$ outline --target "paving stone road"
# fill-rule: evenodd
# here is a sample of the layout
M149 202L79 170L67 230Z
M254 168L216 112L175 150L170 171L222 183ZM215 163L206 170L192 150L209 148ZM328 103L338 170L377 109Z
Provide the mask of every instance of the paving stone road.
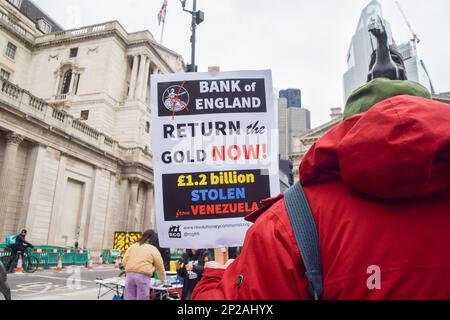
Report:
M48 270L38 271L33 274L12 274L8 275L8 282L11 288L13 300L97 300L99 288L95 281L97 279L103 279L115 277L119 275L120 271L116 270L111 266L105 266L102 268L95 268L93 272L86 271L86 268L75 267L71 268L65 268L62 273L57 273L56 270ZM99 300L112 300L113 294L109 293Z

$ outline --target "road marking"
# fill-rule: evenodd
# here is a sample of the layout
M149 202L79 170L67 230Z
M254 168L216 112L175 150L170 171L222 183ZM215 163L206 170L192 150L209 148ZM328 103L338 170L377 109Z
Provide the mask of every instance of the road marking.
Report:
M61 277L56 277L40 275L33 275L36 277L45 278L49 279L62 280L66 281L69 279ZM95 283L95 281L85 280L80 280L78 281L90 283Z
M91 289L82 291L78 291L64 294L62 295L66 296L74 296L84 294L94 293L98 293L99 289L98 288L95 288Z
M84 297L90 295L95 294L95 296L93 300L97 300L98 288L94 288L92 289L76 291L69 293L63 293L55 292L55 294L51 295L47 295L45 296L39 295L35 297L29 296L27 297L23 296L24 300L61 300L61 298L68 297L73 297L77 296ZM111 296L113 295L112 293Z
M29 298L34 299L40 297L44 294L48 294L52 293L54 297L62 294L68 290L74 290L74 289L65 285L56 285L50 282L34 282L32 283L28 283L17 285L17 289L12 290L13 298L18 298L16 297L25 298ZM83 290L89 287L85 286L79 288L75 290Z
M8 275L8 278L17 278L30 277L37 276L41 274L62 274L62 275L67 274L72 274L73 270L77 270L79 268L75 267L71 269L63 269L63 273L58 273L54 270L46 270L35 273L31 273L27 274L28 273L18 274L14 273ZM110 268L106 267L107 268L98 269L94 269L94 272L89 271L89 273L106 272L111 272L115 271L120 272L120 270L115 270L114 268ZM85 269L80 268L79 270L83 273L87 273L88 271L89 270Z

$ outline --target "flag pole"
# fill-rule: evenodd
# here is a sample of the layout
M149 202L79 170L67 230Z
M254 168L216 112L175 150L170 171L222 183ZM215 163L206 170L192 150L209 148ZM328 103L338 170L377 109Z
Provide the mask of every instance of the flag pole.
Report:
M163 44L165 27L166 16L167 14L168 1L166 0L164 0L163 5L159 13L158 18L159 23L160 25L162 21L162 28L160 42L161 46Z
M160 40L160 44L163 45L164 36L165 24L165 19L164 19L162 27L161 37Z

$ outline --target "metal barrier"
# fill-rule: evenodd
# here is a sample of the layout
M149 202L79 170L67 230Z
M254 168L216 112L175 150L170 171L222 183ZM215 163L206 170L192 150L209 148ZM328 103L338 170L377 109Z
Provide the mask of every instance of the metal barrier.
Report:
M48 267L53 266L57 266L58 262L58 258L61 254L61 249L51 248L49 249L47 249L47 261L46 266Z
M45 267L47 264L47 253L45 249L37 248L33 248L32 251L31 255L37 258L40 266Z
M87 266L89 258L89 251L87 250L76 250L76 253L74 259L74 264L77 265L85 265Z
M101 255L103 263L109 264L112 263L111 260L112 259L110 250L103 250L102 254Z
M36 246L29 251L30 255L37 258L41 267L48 268L57 266L60 255L62 258L62 262L63 266L76 265L87 265L89 256L89 250L81 249L67 248L48 246ZM4 244L0 244L0 258L2 261L6 258L11 256L12 250Z
M75 257L75 249L64 249L62 252L62 262L63 266L66 265L74 265Z
M51 246L36 246L31 250L30 254L38 259L41 267L48 268L57 266L59 256L61 256L63 266L75 265L82 266L87 266L89 261L90 250L84 249L67 248ZM120 263L120 250L108 249L102 251L101 256L104 264L114 264L117 257ZM2 260L11 255L12 250L4 244L0 244L0 259ZM179 254L171 254L171 269L174 268L175 261L179 260L183 257Z
M8 263L7 262L8 257L11 255L11 250L7 247L3 245L0 245L0 261L4 264Z
M103 262L103 263L110 264L114 264L116 259L120 257L120 250L112 249L105 249L107 250L103 250L102 254L101 254Z

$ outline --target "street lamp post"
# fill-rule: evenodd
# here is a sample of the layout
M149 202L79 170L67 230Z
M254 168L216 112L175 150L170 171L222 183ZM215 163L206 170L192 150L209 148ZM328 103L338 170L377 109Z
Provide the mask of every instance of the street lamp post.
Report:
M197 67L195 63L196 45L196 27L204 21L204 12L199 10L198 12L197 9L197 0L193 0L193 7L192 11L185 9L187 0L180 0L181 3L183 8L183 11L188 12L192 17L192 21L191 28L192 32L191 39L191 63L192 64L188 65L187 72L195 72L197 71Z

